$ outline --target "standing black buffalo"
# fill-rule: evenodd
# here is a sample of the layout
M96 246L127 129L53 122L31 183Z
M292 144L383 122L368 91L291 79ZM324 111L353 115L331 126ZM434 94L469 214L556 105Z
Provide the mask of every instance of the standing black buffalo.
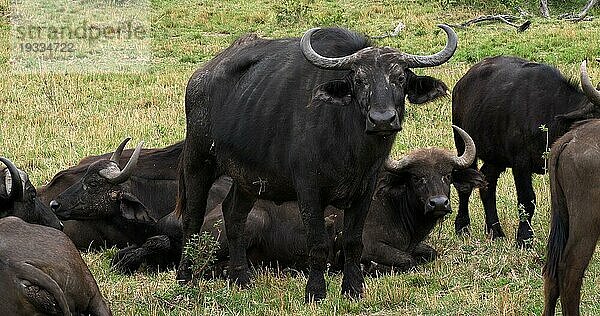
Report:
M552 217L547 249L547 261L544 268L545 316L554 315L557 300L560 296L563 315L579 315L580 292L585 271L593 254L600 235L600 166L600 120L594 119L579 124L558 140L552 147L549 163L549 169L552 198ZM584 63L582 67L582 80L584 87L591 85L587 76ZM590 91L593 100L600 101L600 92Z
M422 103L446 94L446 85L432 78L416 76L409 68L437 66L449 60L456 48L457 36L449 26L439 25L448 34L448 42L444 50L430 56L407 55L389 47L377 48L361 35L344 29L310 29L303 37L273 40L262 39L253 35L242 37L191 76L187 87L185 102L187 132L181 161L178 200L178 209L183 218L184 243L202 227L209 189L218 175L226 174L232 177L233 185L223 204L230 256L229 278L242 286L249 284L244 231L247 216L257 198L282 201L298 199L303 222L307 230L310 272L305 294L305 300L319 300L326 296L324 273L326 266L326 236L323 211L328 204L345 210L343 244L345 261L342 292L356 298L362 294L364 280L359 266L362 248L361 235L379 169L387 158L403 119L405 96L413 103ZM179 280L191 280L189 260L183 256L177 274Z
M62 224L49 208L42 203L37 197L36 190L30 182L27 174L15 166L11 161L4 157L0 157L0 161L7 167L0 169L0 218L8 216L15 216L20 218L29 223L47 226L61 230Z
M535 208L535 195L531 181L532 173L544 173L544 153L549 145L569 130L572 123L584 119L600 116L600 101L589 80L582 82L583 91L570 81L564 78L556 68L513 57L499 57L486 59L472 67L454 88L452 104L453 108L452 119L454 124L463 128L472 136L477 146L477 155L484 163L481 168L488 184L487 189L479 190L485 211L486 230L494 238L505 236L498 219L496 204L496 186L499 175L508 167L512 167L521 219L517 234L517 245L526 245L525 241L533 237L533 233L530 222ZM467 191L459 194L459 210L455 223L455 230L459 233L469 226L468 202L471 192ZM460 138L455 137L457 149L463 146ZM541 127L547 127L547 134ZM472 167L477 168L476 161Z

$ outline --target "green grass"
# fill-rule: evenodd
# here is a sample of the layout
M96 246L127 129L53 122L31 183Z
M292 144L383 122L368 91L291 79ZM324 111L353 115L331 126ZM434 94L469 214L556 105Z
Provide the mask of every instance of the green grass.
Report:
M391 31L400 20L406 25L399 37L375 41L379 45L389 45L411 53L432 53L444 46L445 36L435 25L439 23L457 24L482 14L510 13L515 3L536 14L534 1L399 1L251 0L243 1L203 0L197 2L152 0L152 64L148 72L136 74L82 74L60 75L47 74L17 75L10 72L9 7L7 0L0 0L0 153L28 172L36 185L44 184L58 171L74 164L87 155L112 151L125 135L144 141L148 147L162 147L183 139L185 126L183 106L184 88L191 73L241 35L250 32L273 38L299 35L312 26L343 26L371 35L379 35ZM549 188L547 176L536 176L534 182L539 206L532 222L536 237L531 250L518 250L513 247L518 218L517 204L511 175L509 171L500 178L498 201L501 222L508 236L505 240L491 242L483 233L483 210L476 193L472 199L472 236L464 239L453 235L453 215L428 240L441 254L439 260L408 273L392 275L376 279L368 278L365 299L354 302L340 296L340 275L327 276L328 298L320 305L303 305L303 290L307 278L282 275L272 271L259 271L250 290L240 290L221 280L203 281L195 288L181 287L174 282L174 270L157 273L138 273L129 277L110 272L108 267L111 251L84 255L115 315L280 314L320 315L355 314L464 315L523 315L540 314L543 303L541 271L549 220ZM576 24L532 17L532 27L524 33L516 33L513 28L500 24L484 24L457 30L460 41L458 51L450 62L440 67L415 71L443 79L451 88L472 64L488 56L501 54L514 55L558 66L567 76L578 77L578 65L582 59L600 57L600 20ZM415 148L430 146L452 148L450 98L428 104L408 106L405 126L392 153L396 158ZM587 315L600 315L600 293L595 286L600 283L600 262L595 255L584 280L582 308ZM553 15L580 10L586 1L550 1ZM590 62L589 70L594 82L600 81L600 65ZM456 193L452 204L457 207Z

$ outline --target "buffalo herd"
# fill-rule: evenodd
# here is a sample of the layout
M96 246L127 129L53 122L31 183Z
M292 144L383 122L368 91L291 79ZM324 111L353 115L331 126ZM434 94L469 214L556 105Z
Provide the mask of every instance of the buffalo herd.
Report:
M394 161L389 154L405 118L405 99L416 105L448 95L446 84L435 78L417 75L410 69L439 66L447 62L456 51L458 39L451 27L441 24L447 39L446 46L434 55L413 55L388 47L376 47L367 37L342 28L312 28L300 38L264 39L254 35L244 35L193 74L185 91L186 139L162 149L125 148L130 138L126 138L114 152L82 159L79 164L58 173L48 184L35 189L26 173L1 156L0 183L0 315L112 315L78 250L94 250L117 247L110 266L118 272L133 273L141 267L177 267L176 279L184 284L193 278L193 260L184 249L194 234L207 231L220 245L215 255L221 274L242 288L250 284L249 265L272 265L306 271L308 277L304 298L308 303L326 298L325 271L343 272L341 291L354 299L364 295L364 272L374 276L391 271L405 271L438 258L438 252L424 242L436 225L451 213L450 190L453 184L460 200L454 228L459 235L470 232L468 204L473 189L479 188L485 212L485 230L492 239L506 236L497 215L496 194L497 179L506 168L512 168L520 211L516 245L527 248L533 235L531 221L536 204L531 175L549 170L552 214L544 274L544 315L553 315L560 296L564 315L578 315L583 276L600 235L600 162L600 93L590 81L585 60L581 65L581 87L564 77L556 68L514 57L496 56L477 63L458 81L452 92L452 121L457 154L442 148L419 148Z

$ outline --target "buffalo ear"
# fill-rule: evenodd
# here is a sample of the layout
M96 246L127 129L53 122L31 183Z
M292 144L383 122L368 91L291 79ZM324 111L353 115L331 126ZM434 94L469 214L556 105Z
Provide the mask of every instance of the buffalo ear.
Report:
M377 181L373 195L374 199L376 197L385 196L391 190L395 188L399 188L403 186L407 183L410 178L409 174L405 172L399 172L381 171Z
M484 188L487 184L484 178L483 174L476 170L471 168L465 168L467 169L454 170L452 174L452 181L458 192L469 192L475 188Z
M311 105L325 104L339 106L346 106L350 104L352 98L350 85L347 81L343 80L333 80L319 85L315 88L311 102Z
M555 119L561 122L566 125L570 125L574 122L592 118L594 117L595 106L591 104L587 104L581 108L579 108L570 112L558 115L555 116Z
M128 220L133 221L138 223L149 224L155 224L156 220L149 214L148 210L145 205L138 200L134 195L127 193L122 193L120 200L120 209L122 216Z
M440 97L447 96L448 94L448 88L445 83L438 79L428 76L420 76L416 75L409 70L407 86L407 95L410 102L414 104L420 104L428 102Z

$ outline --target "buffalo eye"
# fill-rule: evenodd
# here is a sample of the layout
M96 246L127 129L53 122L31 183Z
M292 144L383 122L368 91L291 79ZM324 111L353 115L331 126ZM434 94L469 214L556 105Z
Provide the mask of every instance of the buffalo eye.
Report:
M364 86L368 85L367 82L365 72L360 70L356 72L354 76L354 83L358 86Z
M394 65L390 70L389 75L389 79L390 83L395 84L403 84L405 80L405 76L404 69L397 65Z
M354 81L356 86L364 86L366 85L363 79L357 77Z
M400 85L404 84L405 80L405 78L403 74L393 74L393 72L390 76L390 83L398 85Z
M424 188L427 182L426 178L422 177L418 177L416 176L414 177L413 178L413 183L415 183L415 186L419 188Z
M119 192L115 191L110 191L109 194L110 199L113 200L117 200L119 196Z
M95 180L90 180L86 182L87 186L93 188L98 187L100 185L99 181Z
M449 174L442 176L442 179L443 183L449 185L452 181L452 179L451 174Z

